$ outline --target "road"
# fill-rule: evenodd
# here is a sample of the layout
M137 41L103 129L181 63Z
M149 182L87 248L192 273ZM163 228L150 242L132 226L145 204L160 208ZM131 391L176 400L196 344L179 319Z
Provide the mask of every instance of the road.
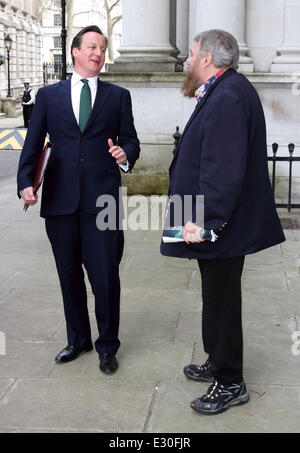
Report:
M20 151L12 150L4 151L0 149L0 184L7 178L16 175L20 153ZM22 114L16 118L9 118L5 117L0 119L0 128L3 129L17 128L22 127L23 121Z
M6 151L0 150L0 183L2 183L5 179L14 175L16 175L20 155L20 151Z

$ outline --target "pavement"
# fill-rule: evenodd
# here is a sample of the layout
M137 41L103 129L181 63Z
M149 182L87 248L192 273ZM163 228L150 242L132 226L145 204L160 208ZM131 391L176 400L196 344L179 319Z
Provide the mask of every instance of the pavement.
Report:
M285 230L287 242L247 257L243 277L244 375L250 397L248 405L232 408L220 415L209 417L195 413L189 406L190 401L203 394L209 385L186 380L181 369L188 363L199 363L207 360L201 342L201 284L196 262L162 257L159 251L161 232L148 229L136 231L125 231L125 248L120 272L122 288L120 334L121 346L118 353L119 369L114 376L106 376L99 371L97 354L94 350L67 364L59 365L54 362L54 357L66 344L65 325L60 291L54 261L37 205L23 213L22 202L16 198L15 174L0 178L0 433L7 433L196 433L295 433L300 431L300 344L300 314L299 301L300 279L300 230ZM89 287L89 306L93 340L97 337L92 294ZM155 216L157 205L147 199L150 213ZM1 155L19 155L17 151L0 151ZM285 210L280 210L280 216L289 217ZM300 219L296 210L290 217Z

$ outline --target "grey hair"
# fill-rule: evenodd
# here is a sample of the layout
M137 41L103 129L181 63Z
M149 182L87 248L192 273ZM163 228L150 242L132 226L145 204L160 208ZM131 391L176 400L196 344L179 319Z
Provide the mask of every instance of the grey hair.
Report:
M205 31L196 35L194 39L195 42L199 42L199 56L203 56L206 52L210 52L213 57L213 64L218 68L224 67L225 68L230 68L237 69L239 60L239 47L237 41L234 36L224 30L214 29L212 30Z

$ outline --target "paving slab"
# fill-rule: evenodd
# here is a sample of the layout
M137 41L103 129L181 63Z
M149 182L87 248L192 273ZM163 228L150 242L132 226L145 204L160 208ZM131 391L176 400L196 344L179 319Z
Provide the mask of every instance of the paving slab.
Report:
M29 292L13 290L6 298L1 307L1 312L0 329L6 333L7 340L42 341L51 340L55 334L63 319L63 309L50 302L38 296L38 292L34 295L32 291ZM22 318L22 323L19 322Z
M131 287L140 288L146 288L151 291L153 289L172 289L176 288L180 289L185 288L187 289L188 287L192 272L191 270L183 268L177 275L176 272L170 272L168 268L157 268L157 267L151 270L153 271L136 269L126 270L120 275L121 281L121 285L126 286L126 282L130 282Z
M12 430L21 432L25 430L29 431L33 430L68 432L142 432L146 421L155 383L147 382L139 382L103 381L94 379L75 380L70 377L65 383L52 378L42 379L18 379L0 402L0 426L8 431Z
M275 314L289 314L299 312L299 291L293 290L282 291L277 289L269 290L271 289L261 289L258 291L254 288L247 289L249 290L243 289L242 302L244 318L247 317L248 312L257 315L266 313Z
M141 288L123 288L121 294L121 311L124 312L130 311L147 312L180 312L183 308L185 312L198 312L201 308L201 297L200 290L198 293L190 290L176 288L166 289L152 289L152 290Z
M0 399L3 397L8 390L13 384L15 381L15 379L11 378L0 378Z
M156 313L138 312L121 312L119 335L121 342L124 341L139 339L143 342L150 342L154 340L171 341L173 338L180 314L176 312L169 313L165 312ZM65 339L65 326L63 325L53 337L53 340L60 341ZM95 318L93 313L90 313L90 322L93 335L93 340L98 335L97 331Z
M85 354L78 360L69 363L65 365L55 364L49 376L53 378L67 381L70 375L75 379L83 380L91 378L101 381L143 382L158 382L166 379L170 381L181 380L183 367L190 361L194 345L190 342L177 344L171 341L161 341L155 340L150 342L139 340L128 340L120 349L118 354L119 368L118 372L111 376L104 375L99 370L99 362L98 357L95 351Z
M206 391L207 385L183 380L179 382L175 382L171 385L167 382L162 383L156 393L155 400L152 410L152 416L148 428L148 432L182 433L246 433L299 433L300 425L299 416L300 386L289 387L266 385L268 386L253 385L249 386L250 399L247 405L231 408L224 413L209 417L195 412L189 407L189 403ZM287 406L289 414L287 416Z
M285 340L285 344L283 345L260 344L248 341L244 349L244 373L246 382L257 384L269 385L269 384L281 386L284 391L292 386L300 386L299 365L299 356L292 355L292 343L291 338ZM288 411L288 403L283 407ZM298 411L300 401L298 401Z
M61 349L65 346L65 342L41 341L26 340L22 341L8 340L7 343L5 356L0 356L0 378L25 378L34 377L47 378L55 365L54 358ZM2 426L0 422L0 427Z

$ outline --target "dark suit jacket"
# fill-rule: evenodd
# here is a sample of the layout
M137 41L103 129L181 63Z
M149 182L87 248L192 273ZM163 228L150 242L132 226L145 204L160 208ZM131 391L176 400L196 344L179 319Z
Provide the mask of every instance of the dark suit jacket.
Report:
M256 91L246 77L230 68L211 87L195 109L183 132L175 155L170 167L170 195L204 195L204 228L214 230L220 237L215 243L207 241L197 244L178 243L161 245L161 251L163 255L198 259L235 257L253 253L284 241L284 236L276 210L268 173L265 119L261 103Z
M30 124L20 159L18 174L18 192L26 187L32 186L38 158L43 146L44 141L47 131L54 146L45 176L41 204L41 216L69 214L75 212L79 205L86 213L97 213L96 201L100 194L110 194L115 196L117 201L121 179L119 167L108 151L108 138L123 148L132 168L139 155L139 143L136 133L133 120L130 93L125 89L99 80L96 98L85 130L81 133L73 112L71 98L71 79L59 83L41 88L38 93Z

